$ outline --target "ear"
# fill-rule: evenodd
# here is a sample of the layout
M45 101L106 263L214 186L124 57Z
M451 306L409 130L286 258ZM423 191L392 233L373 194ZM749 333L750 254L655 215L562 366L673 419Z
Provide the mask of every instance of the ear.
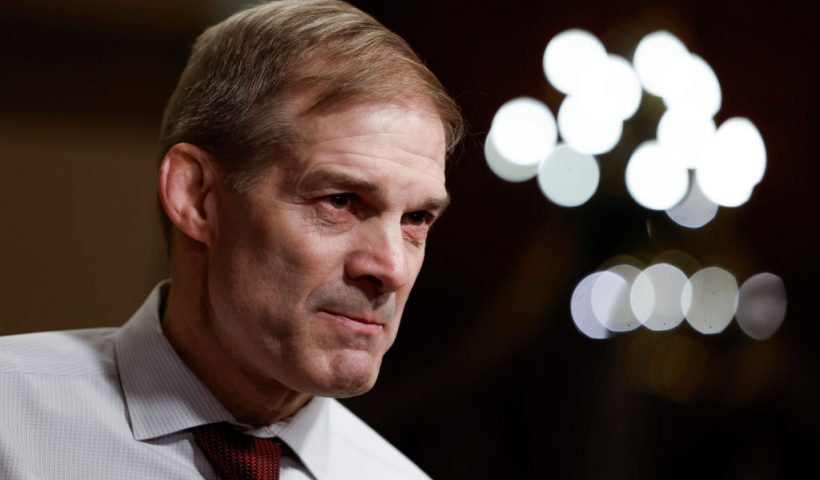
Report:
M208 152L192 144L180 143L170 148L161 162L158 183L159 195L164 209L172 224L183 233L192 239L211 247L216 224L216 211L214 202L216 177L211 156Z

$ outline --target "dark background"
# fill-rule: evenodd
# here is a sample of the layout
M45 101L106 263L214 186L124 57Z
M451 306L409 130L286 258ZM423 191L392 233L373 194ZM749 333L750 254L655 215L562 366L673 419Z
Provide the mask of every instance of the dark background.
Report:
M769 479L816 477L820 429L818 318L820 292L817 231L818 69L816 3L791 0L756 4L736 1L660 2L656 1L353 1L409 41L458 100L471 127L447 182L455 202L433 234L426 263L407 308L398 341L386 358L379 384L370 394L345 402L435 478L694 478ZM0 334L122 324L167 268L154 207L155 144L161 112L198 32L240 7L239 2L180 0L163 2L40 0L0 5L0 304ZM631 148L652 135L661 104L647 95L637 116L627 122L621 146L601 158L602 184L590 203L575 209L558 208L544 199L534 181L513 185L495 178L483 162L482 145L494 111L505 101L522 94L540 98L556 111L562 97L546 83L541 68L542 51L552 36L574 26L596 33L611 52L630 58L641 35L662 28L672 31L715 69L723 90L723 106L717 120L746 115L759 127L768 148L768 173L748 203L736 209L721 209L713 223L694 231L675 226L665 215L642 210L626 195L622 172ZM646 261L671 248L683 251L699 266L719 265L734 273L739 282L764 270L782 276L790 299L784 325L770 340L749 340L734 322L721 334L704 337L685 325L666 333L638 331L595 342L578 333L569 314L569 299L578 281L617 255L629 254Z

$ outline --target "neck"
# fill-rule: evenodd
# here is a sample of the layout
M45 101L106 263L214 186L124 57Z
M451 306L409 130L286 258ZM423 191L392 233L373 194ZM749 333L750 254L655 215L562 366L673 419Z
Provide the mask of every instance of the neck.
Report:
M210 321L211 310L208 305L205 275L191 275L179 276L172 260L171 272L172 284L163 305L161 319L163 331L169 342L186 365L234 417L237 421L257 428L275 423L293 415L311 399L310 395L292 390L279 382L266 378L257 378L250 374L238 363L236 358L223 350L218 340L206 326ZM202 279L199 283L189 282L193 278ZM189 266L200 262L184 262Z

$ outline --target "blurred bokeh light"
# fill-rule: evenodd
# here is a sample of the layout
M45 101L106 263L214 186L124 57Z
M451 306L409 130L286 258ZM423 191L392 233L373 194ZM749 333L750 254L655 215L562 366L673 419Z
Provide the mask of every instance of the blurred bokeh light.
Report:
M737 306L738 289L735 277L727 271L719 267L707 267L696 272L684 286L681 297L681 304L687 320L692 327L700 333L709 334L721 333L729 324L734 316Z
M626 185L629 192L636 202L646 208L654 210L666 210L673 207L683 200L689 190L689 175L685 166L674 156L669 154L661 145L654 141L647 141L642 144L634 151L627 165L625 176Z
M557 135L555 119L548 107L542 102L533 98L524 97L511 100L502 105L494 116L491 128L495 148L500 155L510 163L525 166L539 165L545 159L556 145Z
M667 216L679 225L692 229L697 229L707 224L715 218L720 207L703 194L696 179L697 173L692 172L694 179L690 180L689 191L684 199L672 208L666 210Z
M580 332L591 338L599 339L608 338L610 334L628 332L642 326L649 330L659 332L675 329L686 320L695 331L704 334L715 334L724 331L736 314L740 327L749 337L760 340L770 338L782 324L786 309L786 290L782 279L768 272L752 276L739 289L734 275L720 267L699 268L697 260L688 253L678 250L668 250L656 256L646 268L640 268L640 261L625 255L617 256L604 263L601 269L586 276L576 285L570 304L573 321ZM694 273L688 278L685 270Z
M575 288L571 297L570 305L571 317L577 329L584 335L592 339L606 339L609 335L609 330L600 323L593 311L592 302L592 292L595 282L602 272L595 272L583 278Z
M578 152L567 145L562 144L557 146L541 165L538 174L538 183L545 196L555 204L567 207L574 207L584 204L596 191L600 177L600 169L596 159L592 156Z
M697 169L702 162L706 149L711 145L717 129L714 120L709 116L693 110L677 109L672 109L665 112L658 123L657 132L657 141L667 151L678 158L681 163L690 169Z
M654 95L663 97L665 83L670 66L677 63L678 59L683 58L689 55L688 49L677 37L667 31L657 31L643 37L636 48L633 60L633 64L645 90Z
M684 313L681 304L681 295L688 278L678 267L665 263L659 263L650 266L642 271L635 280L630 293L630 300L631 306L638 320L648 329L658 331L669 330L678 326L684 320Z
M677 110L678 109L691 111L701 115L714 116L720 109L722 101L722 94L718 78L708 63L699 56L693 54L686 56L676 56L665 71L662 89L664 102L669 109Z
M566 96L562 102L557 115L558 128L562 139L575 149L581 152L594 155L606 153L613 149L620 141L623 129L623 122L617 117L589 102L583 100L579 97L573 96Z
M584 76L591 65L606 59L606 49L599 39L589 32L581 29L573 29L559 33L552 38L545 49L543 57L543 67L546 77L555 88L567 95L577 94L583 83Z
M511 182L522 182L530 179L536 176L540 166L538 163L530 164L522 164L510 161L508 158L500 154L495 144L494 136L491 130L486 137L484 148L484 154L488 167L501 179Z
M779 276L769 273L760 273L747 279L740 288L736 318L740 327L748 336L757 340L765 340L771 337L779 328L785 317L787 306L787 299L785 285Z
M573 95L578 98L590 108L600 111L602 115L623 121L632 117L638 109L642 98L642 91L640 82L631 65L625 58L616 55L610 54L605 57L597 59L589 64L581 76L578 90Z
M704 194L714 202L722 206L737 207L748 201L754 188L763 178L766 166L766 151L762 137L752 122L744 118L735 117L727 120L719 127L698 169L698 181Z
M592 287L591 296L592 310L595 317L601 325L611 332L625 332L633 330L640 326L630 307L630 283L622 276L610 270L605 270L596 277Z

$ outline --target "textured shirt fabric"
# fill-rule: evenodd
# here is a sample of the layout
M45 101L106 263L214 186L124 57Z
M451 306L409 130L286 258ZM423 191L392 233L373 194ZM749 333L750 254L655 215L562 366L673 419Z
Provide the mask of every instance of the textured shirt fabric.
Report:
M164 336L159 319L161 283L129 321L122 327L28 334L0 337L0 480L105 479L134 480L219 478L197 445L190 428L221 421L236 424L255 437L281 437L297 455L283 458L281 480L348 480L423 479L430 478L390 444L334 399L316 397L289 419L256 430L238 423L234 418L185 365Z

